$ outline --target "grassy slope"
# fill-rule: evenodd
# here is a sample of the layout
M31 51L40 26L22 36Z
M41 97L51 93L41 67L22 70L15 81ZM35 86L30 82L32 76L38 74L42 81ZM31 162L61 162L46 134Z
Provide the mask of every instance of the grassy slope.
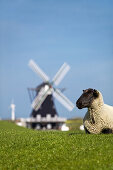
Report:
M66 123L70 130L79 130L80 129L80 125L84 124L83 123L83 122L82 118L75 118L73 119L67 120Z
M0 121L0 169L18 169L22 170L31 169L38 169L42 170L46 169L55 170L59 170L57 169L63 170L88 169L86 170L93 169L113 169L113 135L87 135L82 132L78 131L65 132L55 131L35 131L18 127L12 123Z

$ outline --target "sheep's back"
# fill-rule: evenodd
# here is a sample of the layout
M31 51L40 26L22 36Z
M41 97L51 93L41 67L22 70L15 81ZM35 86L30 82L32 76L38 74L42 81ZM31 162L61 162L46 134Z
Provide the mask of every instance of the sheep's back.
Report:
M101 110L101 111L100 115L107 127L112 127L113 129L113 106L110 106L106 104L104 104Z

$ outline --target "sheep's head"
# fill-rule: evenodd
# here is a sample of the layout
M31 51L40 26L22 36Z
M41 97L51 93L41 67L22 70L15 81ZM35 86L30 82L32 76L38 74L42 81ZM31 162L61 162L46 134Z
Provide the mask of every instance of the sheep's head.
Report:
M97 90L89 88L90 89L83 90L83 93L78 100L77 99L76 105L79 109L86 108L86 107L89 108L92 104L95 99L98 98L99 94L99 92Z

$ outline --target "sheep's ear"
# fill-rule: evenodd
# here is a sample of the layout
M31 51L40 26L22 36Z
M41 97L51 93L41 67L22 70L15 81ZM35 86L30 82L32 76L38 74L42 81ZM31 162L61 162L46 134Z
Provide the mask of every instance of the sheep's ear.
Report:
M99 92L95 89L94 88L93 93L94 97L98 97L99 96Z

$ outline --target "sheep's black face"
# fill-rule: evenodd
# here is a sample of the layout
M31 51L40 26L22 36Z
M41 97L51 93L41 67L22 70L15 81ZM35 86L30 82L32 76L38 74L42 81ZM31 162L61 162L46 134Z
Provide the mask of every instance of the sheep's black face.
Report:
M89 88L90 89L83 90L83 93L77 101L76 104L76 106L80 109L88 107L90 107L95 98L97 98L99 94L99 92L97 90Z

